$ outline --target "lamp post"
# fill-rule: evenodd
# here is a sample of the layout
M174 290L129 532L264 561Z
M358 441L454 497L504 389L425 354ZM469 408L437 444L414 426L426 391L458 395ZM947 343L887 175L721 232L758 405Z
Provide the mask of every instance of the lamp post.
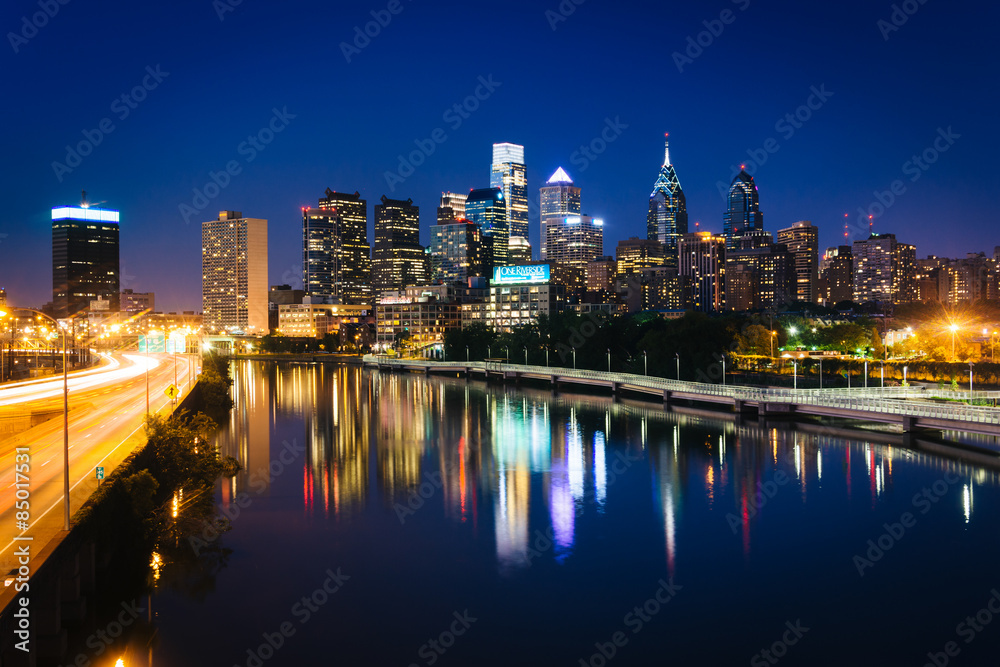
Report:
M524 347L525 359L525 366L529 365L528 364L528 351L526 346Z
M884 361L881 367L881 388L884 389Z
M774 339L776 335L776 331L772 330L771 332L770 345L770 355L773 359L774 355Z
M574 345L572 354L573 358L573 368L575 371L576 367L576 349Z
M797 360L793 360L793 389L797 390Z
M467 363L468 363L470 359L469 347L467 344L465 347L467 355Z
M722 368L722 385L725 386L726 384L726 364L725 355L721 356Z
M822 389L823 383L823 379L822 364L823 360L821 355L819 361L819 388Z
M864 387L867 388L868 386L868 360L865 360L864 365L865 370Z
M607 351L608 371L610 374L611 370L611 357L610 348L608 348Z
M973 398L973 362L969 361L969 372L970 394L970 405Z
M549 350L548 346L545 347L546 362L546 366L548 369L549 365Z
M952 335L952 359L953 363L956 359L955 348L955 334L958 328L958 326L952 323L949 327Z
M680 381L680 364L679 353L675 353L676 362L677 370L677 380Z
M907 387L907 379L906 381L908 367L904 365L903 370L903 387Z
M644 365L644 375L648 376L648 364L647 351L643 349Z

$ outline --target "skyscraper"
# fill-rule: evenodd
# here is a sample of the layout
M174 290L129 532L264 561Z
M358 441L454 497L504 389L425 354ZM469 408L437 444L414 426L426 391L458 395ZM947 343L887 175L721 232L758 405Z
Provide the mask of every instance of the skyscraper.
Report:
M859 303L871 302L904 303L915 300L915 282L916 262L914 245L898 243L894 234L873 234L867 239L854 241L852 251L853 258L854 300Z
M619 241L616 250L616 276L624 276L637 272L644 268L664 265L664 248L663 244L653 239L643 239L636 237Z
M493 144L493 157L491 169L490 187L499 188L503 193L506 206L509 231L509 237L528 237L528 206L526 182L526 168L524 160L524 146L510 143Z
M52 209L52 249L53 305L57 317L68 317L89 307L92 300L103 299L109 302L111 310L118 311L120 298L119 285L120 268L119 251L119 211L90 207L86 202L84 192L84 202L78 207L57 207Z
M544 242L546 261L554 266L554 280L568 286L585 289L587 264L603 255L603 220L595 220L589 216L576 215L564 217L560 219L550 218L546 227L546 238Z
M490 246L489 257L489 267L507 265L509 253L509 231L504 193L498 188L472 189L466 201L466 218L477 225Z
M817 292L818 264L819 257L818 248L818 229L808 221L798 221L788 228L777 230L777 243L786 245L794 259L796 288L794 297L798 302L818 303L819 297Z
M752 178L744 169L733 180L728 194L727 209L723 217L723 234L725 238L727 250L735 248L739 237L754 231L763 231L763 216L759 209L758 189Z
M841 302L853 300L853 257L852 246L845 245L834 248L828 248L824 258L826 269L821 273L826 283L826 301L828 306L833 306Z
M546 254L545 241L547 237L546 227L549 220L558 220L570 215L579 215L581 211L581 188L573 186L573 181L560 166L540 190L540 259L546 262Z
M664 244L665 254L665 265L676 268L677 262L678 239L688 232L688 215L686 209L686 200L674 167L670 161L668 135L665 135L665 154L664 161L650 195L647 219L647 238Z
M683 235L678 246L679 274L690 279L693 309L708 312L721 312L726 305L725 288L725 261L726 257L725 238L708 232L696 232Z
M244 218L241 212L220 211L218 219L204 222L202 226L203 302L204 325L208 331L239 331L249 334L268 334L268 290L267 219Z
M481 232L475 223L466 219L432 226L430 232L430 254L432 266L432 280L437 283L465 282L470 276L487 276L488 250Z
M383 195L380 204L375 206L375 242L372 264L373 268L372 279L377 293L423 284L427 281L426 260L425 249L419 243L419 207L413 204L412 198L405 201L390 199Z
M329 296L336 302L347 304L363 304L372 302L370 247L367 238L367 202L356 192L352 194L340 193L327 189L325 198L319 199L318 208L303 208L303 280L305 292L314 296Z
M754 231L739 238L735 249L726 251L726 307L733 311L774 310L796 300L796 287L795 258L785 244L775 244L770 233L762 231Z
M465 209L465 203L468 195L449 192L443 192L440 201L437 211L437 224L445 224L466 218Z

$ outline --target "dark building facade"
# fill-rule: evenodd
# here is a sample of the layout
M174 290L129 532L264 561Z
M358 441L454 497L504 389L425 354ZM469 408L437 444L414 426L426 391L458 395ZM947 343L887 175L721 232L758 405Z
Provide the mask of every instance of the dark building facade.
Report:
M303 285L307 295L328 296L343 304L363 304L372 302L370 246L367 237L367 202L356 192L352 194L340 193L327 189L325 198L320 199L316 208L303 208Z
M508 257L510 233L507 217L507 210L502 190L498 188L482 188L471 191L466 201L465 214L467 219L475 223L488 242L490 250L490 258L489 267L508 265Z
M84 206L75 207L58 207L52 209L52 252L53 306L56 317L65 318L88 308L92 300L102 299L110 302L110 310L119 311L120 303L119 212Z

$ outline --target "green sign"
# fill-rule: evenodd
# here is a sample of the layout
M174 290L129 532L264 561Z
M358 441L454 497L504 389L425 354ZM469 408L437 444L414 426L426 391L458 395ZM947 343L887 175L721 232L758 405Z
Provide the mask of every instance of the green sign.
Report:
M104 468L103 466L100 466L96 467L96 477L99 481L104 479Z

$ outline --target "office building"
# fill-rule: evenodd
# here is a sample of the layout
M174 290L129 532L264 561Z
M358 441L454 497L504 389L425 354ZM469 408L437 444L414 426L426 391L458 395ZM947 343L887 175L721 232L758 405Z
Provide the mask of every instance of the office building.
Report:
M603 255L603 220L583 215L575 215L561 218L550 218L546 227L546 237L544 241L546 261L552 266L554 271L553 280L567 286L582 290L586 289L586 271L588 263Z
M690 280L691 304L694 309L705 312L721 312L725 306L726 238L709 232L687 233L681 237L679 245L679 274Z
M303 283L306 294L331 297L334 301L346 304L366 304L372 301L371 252L367 236L367 202L356 192L352 194L340 193L327 189L325 198L319 199L317 208L303 208Z
M501 189L497 188L472 189L466 200L466 217L478 226L489 247L489 267L508 265L510 235L507 218L507 212L504 195Z
M434 283L451 283L458 282L465 283L470 276L486 276L489 259L489 247L476 223L463 219L433 226L430 230L430 244L431 278Z
M632 237L631 238L619 241L616 250L616 275L624 276L644 268L664 265L664 245L657 240Z
M759 209L759 195L757 187L753 179L744 169L732 181L727 198L727 208L723 217L723 234L726 240L726 250L735 249L739 237L755 231L763 231L763 216Z
M788 251L794 259L795 275L795 288L794 297L796 301L815 304L821 300L817 291L818 269L818 228L807 221L798 221L788 228L777 230L777 243L787 246Z
M664 264L669 267L677 268L677 251L679 238L688 232L688 216L686 208L686 200L675 169L670 160L668 135L665 135L665 149L664 160L649 198L647 221L647 239L655 240L664 245Z
M527 239L529 230L528 213L528 203L526 179L526 168L524 158L524 146L510 143L493 143L493 158L491 167L490 186L501 190L504 196L509 233L509 238L520 237Z
M615 277L617 271L615 258L608 256L602 256L587 263L586 272L586 286L588 292L612 292L614 288Z
M775 244L770 233L759 231L738 238L737 248L726 252L726 307L732 311L776 310L796 301L796 284L795 259L784 244Z
M313 303L282 303L277 306L278 312L277 330L281 335L289 337L299 337L322 338L328 334L349 336L351 340L342 342L353 342L359 345L369 341L362 341L364 324L373 325L374 321L371 306L366 304L356 305Z
M560 166L540 190L540 221L541 225L540 242L540 257L543 262L547 260L545 245L545 241L547 237L546 226L550 219L562 219L568 216L579 215L581 211L581 189L575 186L567 173Z
M627 275L618 276L615 280L615 291L619 299L625 306L627 314L650 310L665 312L680 312L691 308L692 292L690 278L680 275L678 269L662 266L642 267Z
M79 207L65 206L52 208L52 283L54 316L64 318L89 309L91 300L102 299L108 301L110 310L120 310L119 212L89 206L84 192L84 201Z
M268 314L268 263L267 220L244 217L241 212L221 211L217 219L204 222L202 226L202 253L203 275L202 280L204 325L209 332L240 332L251 335L264 335L269 333Z
M465 208L466 199L468 195L449 192L443 192L440 201L437 211L437 224L442 225L457 221L466 219Z
M151 312L155 311L155 295L153 292L143 293L137 293L130 289L124 289L120 295L120 310L123 312L130 312L132 313L146 311Z
M508 248L508 264L525 264L532 262L532 248L528 238L517 236L511 236Z
M405 341L405 345L420 351L428 351L432 348L439 353L447 331L462 329L462 314L461 307L466 291L463 286L452 284L428 286L411 287L382 294L376 304L376 343L378 349L385 350Z
M495 267L484 309L482 322L498 331L509 331L518 326L537 322L538 317L543 314L549 316L562 310L565 304L565 287L559 283L552 282L549 264Z
M824 256L823 262L826 266L821 271L821 277L824 281L826 288L825 299L826 305L833 306L839 303L853 300L853 255L852 246L844 245L834 248L828 248Z
M854 241L852 249L853 263L853 300L859 303L873 302L880 303L907 303L916 299L916 263L914 246L897 242L895 234L873 234L867 239Z
M409 286L425 284L428 280L425 249L419 243L419 208L409 199L405 201L390 199L383 195L380 199L381 203L375 206L375 242L372 261L372 281L377 294L390 290L397 290Z

